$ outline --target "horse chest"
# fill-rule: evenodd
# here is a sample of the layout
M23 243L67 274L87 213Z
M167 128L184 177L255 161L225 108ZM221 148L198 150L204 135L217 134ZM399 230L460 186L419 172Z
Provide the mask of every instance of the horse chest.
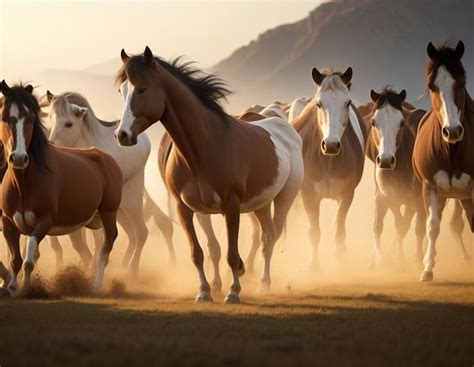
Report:
M436 185L439 192L442 196L458 198L459 199L471 198L474 194L474 182L472 176L464 172L457 176L451 175L446 171L440 170L433 176L433 180Z
M337 199L341 197L348 190L350 182L349 178L328 177L319 181L315 181L314 186L314 190L317 196L327 198L333 199Z
M395 198L399 197L402 193L400 191L401 188L398 181L394 177L388 173L376 167L375 178L378 190L387 198Z

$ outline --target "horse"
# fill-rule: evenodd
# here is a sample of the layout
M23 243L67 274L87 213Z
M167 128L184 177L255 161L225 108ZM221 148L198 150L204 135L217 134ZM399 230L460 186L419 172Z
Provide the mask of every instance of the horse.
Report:
M133 274L137 274L142 250L147 238L148 234L144 216L144 179L145 165L151 150L151 145L147 134L141 135L135 147L127 149L116 144L113 132L118 124L118 121L108 122L98 119L86 98L76 92L66 92L56 96L47 90L46 99L50 107L49 118L51 128L50 141L57 145L74 148L97 147L108 153L115 159L122 171L123 175L122 200L120 204L117 220L126 233L129 241L122 263L125 268L129 265ZM171 220L156 206L153 210L158 210L159 219L157 223L163 234L167 245L171 260L174 261L174 251L172 241L173 228ZM91 255L83 239L85 235L76 232L71 240L75 248L82 244L80 254L86 266L90 260ZM152 200L146 192L147 201Z
M124 100L123 114L115 135L120 145L128 146L136 144L137 136L157 121L161 122L173 140L173 145L166 167L166 179L168 186L176 200L178 215L189 240L192 252L192 259L199 275L200 286L196 302L211 301L211 291L203 266L203 253L198 241L192 219L195 212L207 214L223 214L226 222L228 242L227 260L232 272L232 283L225 299L226 304L240 302L240 277L246 270L238 250L238 236L240 213L254 212L261 226L264 267L260 281L260 289L267 290L270 286L270 264L275 241L280 237L289 210L300 188L303 178L302 142L295 130L283 118L270 118L250 123L239 122L225 113L219 102L231 92L219 78L212 74L204 75L188 63L167 62L155 56L147 46L142 55L128 56L123 49L121 55L123 64L117 77ZM273 216L271 209L273 203Z
M306 106L311 100L311 98L299 97L294 100L290 105L288 116L288 120L290 123L303 111Z
M273 103L267 106L262 110L257 113L267 118L272 117L278 117L283 119L288 120L288 116L286 112L285 111L285 105L280 102L273 102Z
M463 41L459 41L455 48L445 44L437 48L430 42L427 47L427 54L429 58L426 68L426 81L432 105L421 121L415 143L412 161L414 172L422 184L422 190L425 209L427 214L428 246L423 260L424 268L419 281L427 282L433 280L433 270L436 253L436 242L440 232L440 221L447 198L455 198L460 200L472 232L474 231L474 103L466 88L466 74L461 60L465 49Z
M350 88L353 69L349 67L344 73L337 72L330 70L320 72L314 67L312 71L312 78L317 87L315 97L293 121L292 124L303 140L304 176L304 181L301 192L304 207L309 219L310 227L309 233L312 245L311 269L316 270L319 266L318 256L317 252L320 239L320 230L319 221L320 203L323 198L336 199L339 204L336 222L336 254L340 259L345 249L345 225L346 217L354 196L354 192L361 179L364 166L365 143L367 139L367 132L363 121L352 102L350 96Z
M426 111L415 108L406 102L406 91L404 90L398 93L389 87L384 87L380 93L370 90L371 102L359 109L359 113L368 108L368 114L361 113L367 126L371 125L369 136L366 146L366 155L375 165L374 177L376 186L375 197L375 214L373 226L374 238L374 245L370 264L370 268L375 268L382 258L380 245L384 218L389 208L394 217L397 236L397 254L400 262L404 262L403 240L410 227L411 221L416 213L416 221L415 230L417 241L415 259L417 263L421 263L423 256L423 243L426 231L426 217L421 196L421 185L414 175L411 162L414 143L419 122ZM401 206L405 206L405 212L401 213Z
M11 275L7 288L9 294L15 294L17 289L17 276L22 266L22 258L19 246L20 234L29 235L24 266L24 286L29 286L31 279L31 274L34 269L35 253L42 239L47 235L65 235L85 226L94 229L104 227L104 242L97 263L95 287L96 291L101 291L105 268L117 234L116 218L121 199L121 190L123 177L120 168L111 156L97 148L81 149L73 149L58 147L49 143L40 120L40 107L31 85L15 85L11 88L2 80L0 87L3 97L3 105L1 117L1 137L8 166L2 184L2 196L1 200L3 233L10 251L11 261Z

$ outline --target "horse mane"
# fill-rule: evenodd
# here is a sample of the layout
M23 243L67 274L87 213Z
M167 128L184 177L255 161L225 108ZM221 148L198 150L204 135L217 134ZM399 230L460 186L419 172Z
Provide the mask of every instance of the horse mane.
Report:
M182 57L179 57L170 62L168 62L158 57L154 57L154 60L161 66L189 88L196 97L208 108L217 113L226 121L229 116L224 110L221 104L221 100L227 100L227 96L232 93L229 87L221 78L214 74L207 74L195 66L195 62L189 61L182 62ZM145 61L143 55L135 55L126 60L116 75L116 83L120 84L129 79L132 84L138 81L143 77L143 71L152 69Z
M33 130L31 142L28 148L28 153L31 159L44 171L50 171L50 170L47 164L47 156L49 149L49 143L46 135L45 128L41 121L41 110L36 96L28 91L22 83L12 85L7 95L4 96L4 106L3 111L9 110L10 106L15 102L19 110L25 113L24 107L25 107L34 114ZM2 120L5 120L5 116L2 116Z
M78 93L69 91L55 96L51 102L51 109L55 111L55 113L64 115L72 112L70 104L74 104L83 107L87 108L88 111L84 119L86 126L89 130L94 128L94 121L92 120L96 120L103 126L112 128L117 126L118 121L107 122L99 119L95 114L90 104L85 97Z
M347 91L350 89L350 84L349 86L344 83L341 78L342 72L336 71L332 68L326 68L320 72L325 76L321 84L320 89L321 91L325 91L329 90L338 91L338 90Z
M462 63L460 59L456 56L455 51L451 42L447 42L440 45L436 48L437 52L434 58L430 59L426 67L426 74L427 86L431 89L435 89L434 81L437 75L437 72L440 66L444 66L459 85L464 86L466 85L466 73Z
M381 108L387 104L401 111L402 111L403 102L396 91L389 85L385 85L379 94L381 96L377 100L373 105L373 112Z

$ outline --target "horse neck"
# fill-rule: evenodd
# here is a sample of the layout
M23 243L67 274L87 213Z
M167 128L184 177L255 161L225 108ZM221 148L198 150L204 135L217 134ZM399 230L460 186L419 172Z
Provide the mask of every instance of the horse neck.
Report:
M100 148L107 151L116 147L116 144L111 130L99 122L96 116L90 113L88 126L84 126L80 137L76 144L76 147L87 147L92 146Z
M186 163L190 170L196 175L201 164L206 164L203 160L202 153L211 142L220 141L223 131L228 127L222 117L217 113L204 106L200 100L191 92L189 88L160 66L160 78L165 89L165 111L161 119L161 122L171 137L180 155ZM229 118L229 124L234 120Z

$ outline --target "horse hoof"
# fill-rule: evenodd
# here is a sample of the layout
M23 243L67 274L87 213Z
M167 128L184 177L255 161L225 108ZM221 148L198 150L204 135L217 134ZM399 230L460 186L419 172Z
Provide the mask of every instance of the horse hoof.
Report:
M209 293L207 292L202 292L198 294L195 299L195 303L202 303L213 302L213 300Z
M0 298L10 298L11 296L10 291L9 293L8 289L4 288L0 288Z
M224 303L229 304L236 304L240 303L240 298L238 294L233 293L229 293L226 297L224 301Z
M423 282L429 282L433 280L433 272L431 271L423 271L422 276L421 274L420 281Z

